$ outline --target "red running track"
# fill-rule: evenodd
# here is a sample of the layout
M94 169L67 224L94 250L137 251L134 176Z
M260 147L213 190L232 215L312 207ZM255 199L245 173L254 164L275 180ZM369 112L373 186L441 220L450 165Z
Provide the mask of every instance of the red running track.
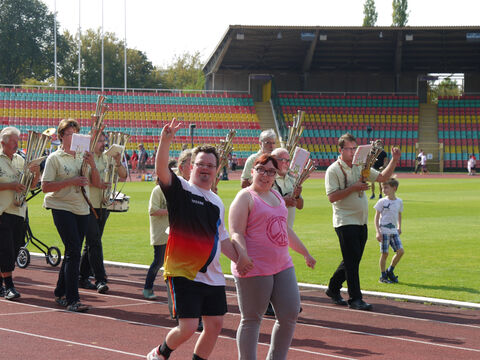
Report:
M141 296L146 270L114 267L107 267L110 290L107 294L99 294L94 291L81 290L81 301L93 307L87 314L68 313L53 302L53 291L59 268L53 268L46 264L43 258L33 258L28 269L15 269L14 276L16 286L22 296L18 301L0 300L0 359L128 359L143 358L155 346L162 341L175 322L169 318L164 286L159 275L155 291L159 298L157 302L146 301ZM316 359L480 359L480 312L476 310L403 302L371 297L365 299L374 305L374 312L357 311L333 305L320 290L301 289L303 311L300 315L288 359L302 360ZM226 284L229 312L225 317L224 328L210 359L237 359L235 335L240 318L234 285L230 281ZM266 317L262 324L258 349L258 359L265 358L274 320ZM171 359L190 359L198 333L192 339L172 354Z

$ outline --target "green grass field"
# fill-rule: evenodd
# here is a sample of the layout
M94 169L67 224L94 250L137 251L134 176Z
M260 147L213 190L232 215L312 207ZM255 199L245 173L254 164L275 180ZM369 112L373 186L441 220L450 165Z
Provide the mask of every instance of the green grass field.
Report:
M405 255L396 269L400 284L378 284L379 270L379 248L373 224L374 200L370 200L369 238L362 261L360 273L362 289L474 302L480 303L480 272L478 247L480 197L480 177L466 177L457 179L436 179L427 177L416 179L401 179L398 195L404 202L403 225L401 238L405 248ZM310 178L304 185L305 209L296 213L295 230L317 261L315 271L307 268L301 256L293 255L299 282L326 284L341 259L338 241L332 226L332 210L324 192L324 181ZM147 208L153 182L127 183L123 191L130 196L130 210L126 213L112 213L107 223L103 239L105 260L144 264L150 264L154 253L149 243L149 222ZM51 213L41 207L44 194L40 194L30 202L30 221L33 233L50 246L58 246L63 251L63 247L53 223ZM226 181L219 184L219 191L227 210L239 188L239 181ZM229 261L222 256L222 265L225 272L230 273ZM36 248L30 247L31 251L37 252Z

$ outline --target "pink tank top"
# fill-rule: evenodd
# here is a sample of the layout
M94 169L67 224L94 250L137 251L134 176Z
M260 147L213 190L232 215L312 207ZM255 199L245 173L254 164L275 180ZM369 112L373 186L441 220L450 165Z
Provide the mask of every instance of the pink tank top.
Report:
M245 235L246 246L248 255L252 258L254 267L248 274L242 277L264 276L275 274L293 266L293 262L289 253L289 245L287 229L287 220L288 212L283 199L276 190L271 190L274 195L280 200L280 205L274 207L268 204L262 199L252 190L247 190L251 195L254 201L253 207L249 213ZM232 274L237 277L241 277L237 272L235 263L231 262L231 268Z

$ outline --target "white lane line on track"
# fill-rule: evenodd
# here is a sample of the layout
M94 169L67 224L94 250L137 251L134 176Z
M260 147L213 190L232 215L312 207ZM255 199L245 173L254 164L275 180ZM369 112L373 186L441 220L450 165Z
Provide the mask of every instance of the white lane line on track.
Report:
M476 352L480 353L480 349L469 348L465 347L458 346L431 342L419 340L405 338L372 333L361 331L345 329L336 328L318 325L314 325L302 323L302 325L309 327L321 328L329 330L334 330L349 333L360 335L364 335L377 337L396 340L428 345L438 347L442 347L449 348L457 350L462 350L467 351Z
M13 329L0 328L0 331L3 331L22 335L32 337L38 338L51 341L59 342L85 347L91 348L96 350L100 350L112 352L119 354L132 356L141 358L145 358L146 354L137 354L109 348L88 344L78 342L74 341L57 338L32 333L23 331L11 330Z
M480 329L480 326L475 325L458 323L424 318L407 316L403 315L399 315L375 312L364 312L362 313L373 315L393 318L397 318L416 321L436 323L444 325L449 325L469 328ZM304 307L308 306L338 311L349 311L347 312L356 311L346 307L326 305L321 305L305 303L301 303ZM115 281L143 285L143 282L139 282L112 277L110 279ZM33 286L37 286L51 288L51 286L45 285L40 285L32 283L16 282L16 283ZM131 298L108 294L98 294L98 295L115 297L123 299L133 299ZM227 291L227 297L236 297L236 293ZM140 301L144 301L148 303L157 303L151 300L137 299ZM82 289L81 293L86 294L93 294L90 292ZM53 270L41 270L47 272L56 272ZM309 291L315 291L315 289L306 289Z
M399 337L385 335L353 330L344 329L319 325L316 325L301 323L296 326L305 326L310 327L356 334L361 335L365 335L389 339L393 340L409 342L437 347L441 347L474 352L480 352L480 349L476 349L457 346L424 341ZM108 316L86 313L82 313L81 316L91 316L99 318L123 322L132 324L155 327L169 330L172 328L159 325L133 321L125 320ZM290 350L320 355L330 357L338 357L334 355L317 352L291 347ZM17 303L20 304L45 309L50 309L50 308L22 303ZM221 338L235 341L235 338L233 338L221 335ZM235 318L241 315L233 313L227 313ZM265 343L260 343L259 344L267 347L271 344ZM276 320L266 318L267 321L274 321ZM58 311L67 311L62 309L57 310ZM132 298L122 297L125 299L130 299ZM109 308L116 308L116 306L112 306ZM46 285L41 285L47 287ZM104 294L102 295L109 296Z
M445 321L430 319L413 317L404 315L399 315L383 313L373 312L367 312L359 310L352 310L345 306L325 305L312 304L306 303L302 303L302 306L309 306L318 308L327 309L338 311L345 311L350 312L355 311L367 315L372 315L379 316L396 318L426 322L437 323L443 325L448 325L478 329L480 329L480 325L465 324Z
M141 322L126 320L108 316L94 314L84 313L76 313L72 315L87 316L116 321L118 321L130 324L137 325L146 326L168 330L169 330L173 327L168 327L164 326ZM303 349L294 347L290 347L290 350L325 357L342 359L347 360L356 360L355 358L351 358L345 357L324 353ZM50 311L44 311L32 312L32 314L36 314L44 312L67 312L67 310L61 309L52 309L47 307L36 305L24 303L16 302L8 302L12 304L21 305L43 309L47 309ZM236 342L236 339L225 335L221 335L218 337L226 340ZM268 347L271 345L268 343L259 342L258 345ZM0 330L22 333L18 331L9 329L0 328ZM116 308L119 306L112 306L108 307L106 306L102 308ZM238 318L239 314L238 314L227 313ZM38 335L43 338L49 339L49 337ZM146 304L154 304L154 302L149 302ZM165 303L157 302L157 304L167 304ZM125 299L130 299L132 298L122 297ZM197 332L195 333L198 335L201 333ZM60 341L67 341L65 340L57 340ZM40 286L49 287L44 285ZM107 294L101 294L107 296ZM56 338L50 338L54 340ZM90 346L87 343L86 346ZM79 343L78 343L80 345L84 345ZM145 355L142 355L143 358Z

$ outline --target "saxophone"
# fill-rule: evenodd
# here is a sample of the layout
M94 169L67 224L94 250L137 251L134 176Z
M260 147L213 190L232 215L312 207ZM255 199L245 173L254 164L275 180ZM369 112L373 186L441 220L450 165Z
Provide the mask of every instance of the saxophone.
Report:
M117 195L118 194L116 190L119 177L116 167L115 159L111 156L108 156L107 163L103 179L104 183L109 183L110 185L108 188L103 190L103 194L102 203L107 207L111 205L114 202ZM125 147L131 135L120 132L108 132L108 142L109 146L116 144ZM123 159L123 151L121 156Z
M366 182L366 181L370 175L371 167L373 166L377 159L379 155L383 150L383 143L381 140L377 139L373 141L370 142L372 146L369 153L367 156L365 163L361 172L361 180L362 182ZM362 197L364 192L360 190L359 195L359 197Z

